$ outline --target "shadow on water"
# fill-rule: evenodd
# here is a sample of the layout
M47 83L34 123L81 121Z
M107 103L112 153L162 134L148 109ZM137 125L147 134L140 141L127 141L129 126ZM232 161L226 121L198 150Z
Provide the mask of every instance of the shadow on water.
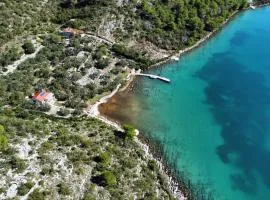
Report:
M270 189L270 153L263 145L269 130L268 126L269 120L267 113L269 109L270 97L269 89L265 84L265 78L262 73L248 71L248 69L234 60L227 52L220 54L215 54L201 70L196 73L196 76L208 83L205 92L207 104L211 105L211 111L217 122L222 128L221 133L224 143L216 148L216 152L221 160L226 164L234 166L241 170L241 173L230 175L231 185L233 189L238 190L251 195L255 195L257 191L258 178L256 174L260 175L265 185ZM230 155L234 155L233 160Z

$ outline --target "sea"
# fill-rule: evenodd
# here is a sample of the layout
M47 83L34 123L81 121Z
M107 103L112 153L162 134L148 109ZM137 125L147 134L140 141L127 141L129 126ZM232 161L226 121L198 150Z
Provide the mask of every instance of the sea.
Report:
M131 123L143 133L145 137L162 145L165 159L181 174L182 178L188 179L193 187L201 188L207 197L217 200L270 200L270 7L264 7L253 10L247 10L238 15L215 36L200 47L185 55L181 56L179 61L161 66L150 70L144 73L156 74L171 79L170 84L156 80L142 77L137 79L129 90L111 99L108 107L102 109L103 114L126 123Z

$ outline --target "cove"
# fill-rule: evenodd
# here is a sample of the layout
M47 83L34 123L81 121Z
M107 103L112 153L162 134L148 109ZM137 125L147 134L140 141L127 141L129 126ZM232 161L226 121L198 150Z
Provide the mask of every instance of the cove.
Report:
M226 26L223 30L201 47L182 57L178 62L150 70L149 73L160 75L171 79L171 84L167 84L146 78L141 78L134 83L132 90L118 95L110 100L108 104L101 108L101 112L109 117L133 124L149 138L162 144L165 150L164 157L186 177L196 187L203 187L206 194L217 200L270 200L270 52L270 7L265 7L254 10L249 10L242 13Z

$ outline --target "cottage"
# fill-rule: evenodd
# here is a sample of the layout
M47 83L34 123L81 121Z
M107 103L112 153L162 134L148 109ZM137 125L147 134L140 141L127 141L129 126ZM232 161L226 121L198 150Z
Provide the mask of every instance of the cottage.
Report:
M80 35L84 33L84 31L78 29L70 28L65 28L64 30L60 32L61 35L67 38L74 37L72 36Z
M47 103L51 103L53 102L55 98L53 93L48 92L44 89L42 89L36 88L34 93L32 97L32 100L35 102L42 104Z

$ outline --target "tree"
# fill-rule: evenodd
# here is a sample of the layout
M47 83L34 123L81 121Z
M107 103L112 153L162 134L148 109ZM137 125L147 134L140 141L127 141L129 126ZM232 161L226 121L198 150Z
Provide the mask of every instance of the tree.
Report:
M25 161L16 156L12 156L10 160L10 164L12 168L12 169L16 169L18 172L23 172L25 170L26 166L25 162L23 162Z
M136 135L135 128L133 126L129 125L128 126L127 124L123 126L124 132L124 138L126 139L130 139L130 140L134 139L134 138Z
M247 7L248 5L248 1L246 0L241 0L240 6L239 9L242 9Z
M22 46L22 47L24 50L25 54L30 54L35 52L35 49L33 43L30 41L26 41Z
M105 186L112 186L116 184L116 178L113 173L109 171L106 171L102 173L100 177L101 179L101 184Z
M103 152L105 153L102 153L98 156L95 158L95 161L99 163L107 164L109 162L110 158L108 154L109 153Z
M68 186L63 182L62 182L58 184L58 188L59 194L66 195L70 195L71 192Z
M36 189L29 195L28 200L45 200L45 196L46 196L45 192L42 192L37 189Z
M51 42L56 43L60 43L62 40L61 36L55 34L51 34L50 37Z
M59 116L66 116L70 114L70 111L68 109L60 108L59 112L58 110L57 113Z
M27 194L34 185L32 182L28 182L26 183L21 185L18 189L18 194L21 196L23 196Z
M102 59L98 59L95 65L95 67L99 69L103 69L107 66L109 65L109 59L107 58L100 58Z
M205 30L208 31L212 31L217 28L218 28L218 24L219 25L217 21L215 20L210 19L210 20L207 21L205 26Z
M3 134L4 134L5 130L4 125L3 127L0 123L0 135Z
M6 136L2 135L0 135L0 151L4 151L7 150L8 146L8 138L7 140Z
M1 124L0 126L0 151L4 151L8 149L8 140L6 136L4 134L5 130L3 126Z
M71 77L72 81L76 81L82 78L82 76L80 72L74 72Z

